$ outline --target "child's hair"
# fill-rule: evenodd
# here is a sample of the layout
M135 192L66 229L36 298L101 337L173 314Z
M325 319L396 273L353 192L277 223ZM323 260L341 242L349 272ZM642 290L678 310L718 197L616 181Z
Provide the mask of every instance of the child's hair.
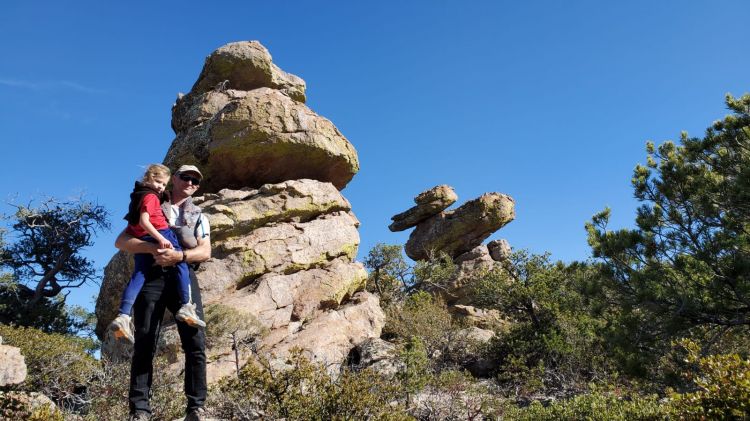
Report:
M170 177L171 173L169 168L161 164L150 164L146 170L143 177L143 182L147 182L151 180L155 177L162 176Z

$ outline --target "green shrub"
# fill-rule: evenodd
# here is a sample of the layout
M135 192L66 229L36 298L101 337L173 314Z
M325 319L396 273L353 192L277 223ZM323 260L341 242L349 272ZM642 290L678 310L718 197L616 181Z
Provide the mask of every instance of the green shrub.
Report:
M272 367L268 360L262 358L255 362L249 362L241 369L239 377L225 379L209 394L216 417L235 419L251 419L257 417L268 419L283 418L287 420L403 420L410 419L401 406L392 403L398 395L398 387L369 370L355 372L344 370L335 378L329 374L324 366L310 362L299 350L294 350L286 362L286 367Z
M508 390L517 395L532 394L536 392L553 393L584 390L588 381L606 379L614 375L613 364L608 356L606 344L601 334L606 322L598 317L584 294L581 280L590 276L591 268L582 264L565 265L561 262L551 263L548 254L536 255L523 251L515 251L504 267L477 274L472 282L478 307L498 309L511 323L509 328L498 332L490 347L498 366L498 379Z
M89 398L88 404L85 410L84 419L92 421L126 419L129 413L128 402L128 394L130 378L130 362L111 362L104 360L96 376L89 382L87 394ZM186 403L183 391L183 381L182 374L170 369L169 364L165 358L157 357L154 361L154 379L150 404L155 419L162 419L169 420L183 417Z
M670 395L673 416L685 419L708 419L725 420L746 419L750 418L750 359L744 359L736 354L713 355L705 357L700 357L700 348L696 342L684 340L679 344L687 350L686 363L697 366L697 370L687 370L683 372L684 378L695 387L695 391L682 394L674 393Z
M45 333L37 329L25 327L14 327L6 325L0 325L0 334L6 344L20 348L22 354L25 358L28 374L26 381L18 387L24 390L39 392L51 398L57 405L62 407L77 406L80 402L79 390L94 376L98 369L98 363L90 354L93 350L94 343L90 340L77 337L54 333Z
M599 421L666 420L668 412L664 406L660 405L656 396L640 396L636 395L624 396L618 396L612 393L596 391L592 393L579 395L567 400L557 401L547 406L543 406L540 402L536 401L527 407L521 408L511 405L504 407L503 419L525 421L554 421L565 420L576 421L580 420Z

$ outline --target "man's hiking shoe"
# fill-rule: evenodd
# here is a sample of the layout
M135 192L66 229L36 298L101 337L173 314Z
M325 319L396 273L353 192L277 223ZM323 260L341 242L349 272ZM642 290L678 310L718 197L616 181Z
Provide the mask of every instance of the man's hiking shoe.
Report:
M144 411L136 411L129 416L128 420L131 421L149 421L151 418L150 414Z
M191 303L183 304L175 316L178 321L182 321L193 327L202 328L206 326L205 322L200 319L196 313L195 304Z
M206 419L205 409L201 408L197 408L190 411L185 418L184 421L201 421Z
M109 327L113 334L116 340L122 340L126 341L131 344L135 343L134 342L134 337L132 324L131 317L125 314L119 314L112 322Z

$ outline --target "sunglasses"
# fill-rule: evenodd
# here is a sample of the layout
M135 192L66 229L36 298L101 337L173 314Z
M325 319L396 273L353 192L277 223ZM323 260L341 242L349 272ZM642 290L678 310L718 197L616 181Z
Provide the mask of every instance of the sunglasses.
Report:
M200 185L201 180L199 179L186 174L180 174L179 177L182 181L188 182L192 183L192 185L196 186Z

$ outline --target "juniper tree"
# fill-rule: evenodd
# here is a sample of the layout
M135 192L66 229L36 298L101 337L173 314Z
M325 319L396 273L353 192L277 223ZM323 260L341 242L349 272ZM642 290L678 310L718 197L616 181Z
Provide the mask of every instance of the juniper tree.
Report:
M37 327L46 331L62 332L71 327L64 305L65 291L80 287L87 283L95 282L97 273L92 261L81 255L82 250L92 245L94 236L98 231L109 228L107 211L103 207L84 200L62 202L54 199L47 199L38 206L16 206L16 213L4 218L11 223L0 248L0 265L10 271L0 284L0 320L6 323ZM61 320L55 316L65 316Z

